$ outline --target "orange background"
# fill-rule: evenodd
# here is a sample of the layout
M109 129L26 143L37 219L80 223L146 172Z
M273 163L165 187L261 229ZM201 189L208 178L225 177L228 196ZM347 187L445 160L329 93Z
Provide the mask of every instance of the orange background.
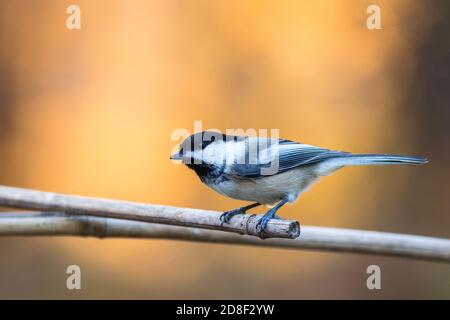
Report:
M194 120L201 120L204 128L279 129L281 137L330 148L355 152L412 154L427 156L432 162L424 167L377 167L345 169L319 182L294 205L282 208L281 216L300 220L302 224L375 230L449 237L449 156L448 145L449 5L447 1L380 0L372 2L381 6L382 30L369 31L366 26L368 1L349 0L323 1L170 1L80 0L74 2L81 7L81 30L66 29L66 7L73 2L52 0L0 0L0 184L84 195L226 211L245 203L225 198L202 185L193 172L168 160L175 143L170 138L173 131L182 127L192 132ZM36 238L0 237L0 298L332 298L450 298L450 268L442 264L373 256L283 250L156 240L106 240L75 238ZM78 264L82 271L82 291L69 291L65 287L67 265ZM366 287L366 267L371 264L381 265L382 291L369 291Z

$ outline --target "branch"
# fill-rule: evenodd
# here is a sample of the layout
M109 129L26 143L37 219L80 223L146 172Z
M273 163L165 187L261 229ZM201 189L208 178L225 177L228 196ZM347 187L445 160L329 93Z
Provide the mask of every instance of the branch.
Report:
M149 222L226 231L250 235L258 235L257 227L258 217L253 214L236 215L229 223L222 223L219 219L220 212L195 209L182 208L169 206L155 205L96 198L68 195L17 188L0 186L0 206L24 209L65 212L75 215L83 215ZM264 233L265 238L275 237L280 238L297 238L300 234L300 226L298 222L293 220L283 220L271 219Z
M450 239L443 239L419 236L369 231L365 231L307 226L302 226L302 236L294 240L286 239L270 239L264 240L254 237L223 232L140 222L117 219L82 216L72 216L61 213L49 212L36 213L0 213L0 236L91 236L101 238L151 238L196 241L201 242L234 244L293 249L301 249L384 255L439 261L450 263Z

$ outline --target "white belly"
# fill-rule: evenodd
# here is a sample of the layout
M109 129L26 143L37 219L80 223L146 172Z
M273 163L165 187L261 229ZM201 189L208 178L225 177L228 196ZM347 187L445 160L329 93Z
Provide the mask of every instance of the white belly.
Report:
M257 202L263 204L273 204L288 196L289 202L294 202L301 192L305 191L318 177L310 168L296 168L280 174L251 179L231 179L215 185L208 185L214 190L226 196L236 199Z

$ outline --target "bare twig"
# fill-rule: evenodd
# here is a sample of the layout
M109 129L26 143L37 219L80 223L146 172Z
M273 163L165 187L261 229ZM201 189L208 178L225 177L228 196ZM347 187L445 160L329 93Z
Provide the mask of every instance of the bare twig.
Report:
M296 240L278 239L262 240L249 235L256 235L256 217L252 215L239 215L233 218L230 224L221 225L218 212L128 202L66 195L0 186L0 206L37 210L48 210L53 212L35 213L0 213L0 235L62 235L108 237L157 238L251 245L298 249L307 249L366 253L435 260L450 262L450 240L419 236L367 231L313 227L302 227L302 236ZM299 236L299 224L295 221L270 220L266 236L289 238ZM220 230L236 232L248 235L239 235L220 231ZM215 231L198 229L198 227Z
M254 215L237 215L228 223L222 223L219 219L219 212L158 205L154 205L114 200L85 197L38 191L4 186L0 186L0 206L24 209L52 211L58 211L78 215L83 215L114 218L193 227L226 231L250 235L258 235L257 227L258 217ZM280 238L297 238L300 233L300 225L296 220L270 220L264 233L265 238L275 237Z
M302 226L302 236L294 240L284 239L272 239L262 240L255 237L216 231L124 220L118 219L81 216L73 216L52 212L42 213L0 213L0 236L92 236L102 238L151 238L195 241L211 243L223 243L294 249L303 249L384 255L439 261L450 263L450 240L420 236L379 232L306 226Z

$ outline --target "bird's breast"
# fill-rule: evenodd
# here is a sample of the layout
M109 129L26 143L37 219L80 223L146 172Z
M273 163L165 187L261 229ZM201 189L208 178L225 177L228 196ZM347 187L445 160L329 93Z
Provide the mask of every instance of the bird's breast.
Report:
M272 204L277 202L286 197L293 203L300 193L308 188L313 181L318 177L307 170L298 168L283 173L270 176L264 176L256 178L248 178L232 176L225 176L221 179L206 181L201 180L214 190L226 196L236 199L256 202L264 204Z

